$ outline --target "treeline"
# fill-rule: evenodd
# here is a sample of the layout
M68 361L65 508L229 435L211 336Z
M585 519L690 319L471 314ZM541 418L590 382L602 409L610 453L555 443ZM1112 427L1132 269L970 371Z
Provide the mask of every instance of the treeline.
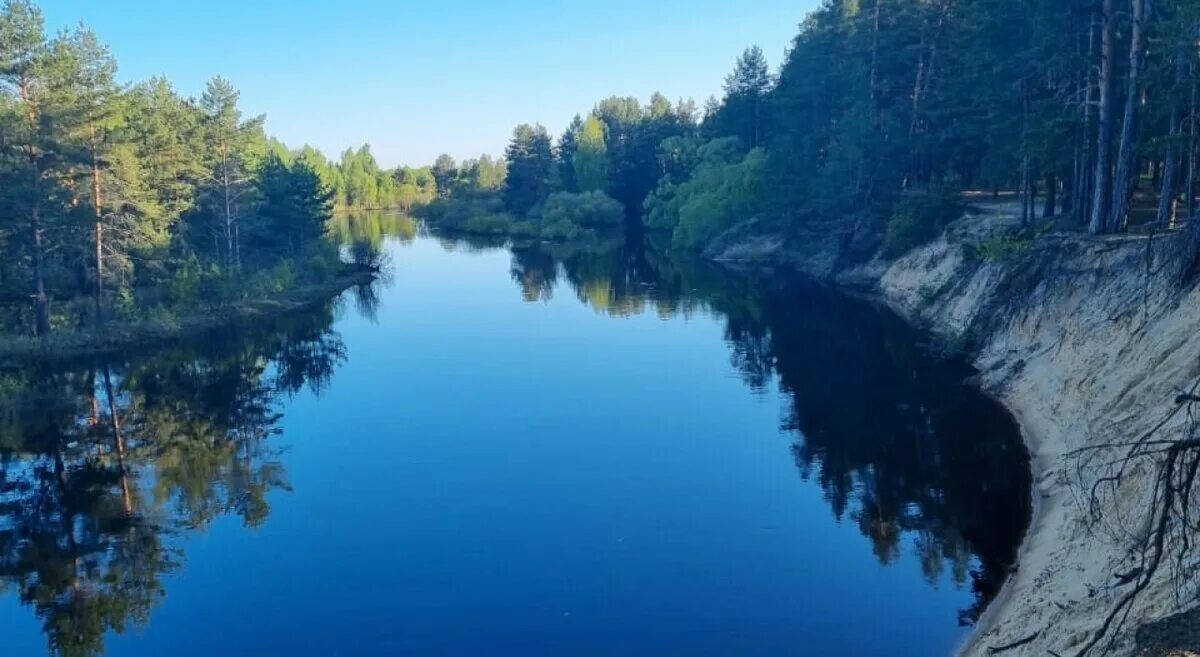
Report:
M272 150L283 159L300 158L311 164L331 193L335 208L339 210L392 209L410 210L414 207L432 201L437 195L437 184L431 167L414 168L403 166L393 169L384 169L377 163L368 145L344 151L336 162L328 160L323 153L309 145L293 153L281 142L272 139Z
M772 71L759 48L747 49L726 81L722 98L709 100L700 118L691 103L672 104L657 95L646 108L633 99L613 98L602 102L554 142L540 126L519 126L506 153L509 177L499 197L475 211L501 212L545 226L542 210L553 195L602 193L619 202L633 222L672 232L677 248L699 250L734 228L777 233L799 240L827 240L848 252L900 251L933 236L961 211L961 191L1007 192L1027 226L1044 217L1098 234L1125 231L1138 224L1168 228L1196 212L1198 39L1200 35L1200 3L1185 0L827 0L804 20L779 70Z
M848 236L877 233L883 222L893 221L892 235L921 228L911 217L948 192L979 189L1016 191L1024 221L1059 215L1097 234L1123 231L1140 222L1165 227L1195 211L1197 40L1200 6L1192 0L865 0L828 2L806 19L781 69L762 101L768 212L794 222L831 222Z
M239 93L221 77L210 80L200 98L183 97L161 76L131 86L118 83L116 60L92 31L83 26L47 37L41 11L30 0L6 0L0 7L0 254L0 333L48 335L55 328L95 328L105 319L176 322L179 313L252 297L273 296L301 283L322 282L343 269L335 246L324 238L333 207L407 206L433 199L435 184L430 169L381 170L366 146L346 152L336 164L310 146L294 151L264 133L264 117L246 117L239 107Z
M477 175L458 176L464 183L449 186L439 201L424 209L424 216L445 227L475 233L511 234L560 239L576 238L598 230L617 228L638 216L643 202L662 177L663 163L660 151L663 144L697 133L697 109L690 100L674 103L656 92L645 106L633 97L613 97L600 101L586 117L577 115L556 141L542 125L522 124L516 128L502 160L503 174L482 179Z

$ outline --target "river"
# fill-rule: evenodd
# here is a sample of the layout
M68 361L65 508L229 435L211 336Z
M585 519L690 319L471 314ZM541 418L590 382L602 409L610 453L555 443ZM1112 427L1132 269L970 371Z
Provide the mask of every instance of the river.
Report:
M63 366L11 370L0 375L0 653L17 657L47 655L311 657L401 655L432 657L725 657L949 655L963 638L1010 570L1029 512L1029 468L1016 426L1004 410L965 383L969 372L884 309L794 276L730 273L710 264L674 260L641 242L614 237L580 245L519 244L436 236L402 217L341 218L337 231L357 257L386 260L385 279L301 314L230 329L200 340Z

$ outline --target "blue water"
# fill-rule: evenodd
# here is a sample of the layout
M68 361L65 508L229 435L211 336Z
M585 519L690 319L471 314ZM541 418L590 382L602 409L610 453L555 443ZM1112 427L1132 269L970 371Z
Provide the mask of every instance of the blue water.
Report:
M79 529L106 511L76 510L54 540L62 554L88 553L84 533L108 537L77 569L28 548L27 511L0 517L0 650L2 655L105 654L121 657L243 655L259 657L420 656L924 656L950 653L1003 577L1024 526L1028 472L1015 428L1002 411L962 384L963 369L937 360L898 320L867 304L800 281L724 273L700 264L677 265L622 243L571 250L480 245L422 235L383 242L390 274L372 293L350 292L303 329L336 348L294 392L276 381L281 360L272 327L232 332L144 365L144 353L111 361L127 446L127 477L136 491L132 514L174 554L140 613L95 611L118 582L143 587L114 559L130 529ZM264 388L273 415L242 462L271 474L258 477L268 510L247 515L231 493L238 476L213 476L216 508L203 523L180 511L179 500L209 497L164 484L161 442L176 428L163 415L185 416L233 384L191 387L175 371L207 377L230 360L254 373L240 378ZM95 450L64 441L68 464L115 452L99 429ZM6 481L18 481L38 458L25 448L7 453ZM118 506L120 484L110 476L96 494ZM95 390L100 379L88 365L79 389ZM82 418L89 405L66 403Z

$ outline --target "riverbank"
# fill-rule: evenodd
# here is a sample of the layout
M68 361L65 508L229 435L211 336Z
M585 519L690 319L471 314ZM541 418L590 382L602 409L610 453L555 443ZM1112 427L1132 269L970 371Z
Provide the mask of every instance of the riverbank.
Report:
M939 240L889 262L876 261L842 268L825 244L790 249L780 240L760 239L755 243L742 242L713 255L729 261L783 264L838 283L872 292L947 344L966 351L979 371L979 384L1008 407L1019 422L1032 459L1035 516L1022 545L1018 567L960 654L977 657L1005 647L1004 655L1073 655L1083 648L1131 585L1115 576L1138 568L1129 551L1132 536L1146 533L1145 520L1155 478L1146 463L1130 469L1107 502L1105 517L1099 523L1087 513L1086 498L1100 473L1076 454L1149 432L1176 408L1175 397L1200 374L1200 342L1191 338L1200 322L1200 292L1195 285L1180 291L1178 277L1163 269L1174 240L1144 236L1091 237L1067 233L1046 235L1026 243L1003 243L1012 220L1002 212L985 212L956 221ZM1135 602L1111 654L1132 654L1136 628L1179 612L1174 564L1161 570ZM1181 431L1185 414L1179 414L1158 431Z
M242 322L283 315L323 303L352 287L371 283L378 275L377 270L369 266L346 265L345 269L325 282L296 286L270 298L245 299L215 307L198 308L168 320L146 320L134 322L109 321L101 330L59 329L46 338L19 336L0 336L0 367L37 361L53 363L94 355L118 352L197 336Z

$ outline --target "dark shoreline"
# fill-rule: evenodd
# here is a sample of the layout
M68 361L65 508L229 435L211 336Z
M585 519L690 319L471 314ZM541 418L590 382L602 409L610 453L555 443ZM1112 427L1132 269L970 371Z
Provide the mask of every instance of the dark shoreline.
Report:
M223 306L196 310L179 318L176 327L152 322L110 323L101 330L70 329L57 331L45 338L6 335L0 337L0 366L18 366L32 363L51 364L92 356L115 353L135 348L160 345L198 336L246 321L275 317L314 306L333 298L352 287L369 284L378 278L378 269L362 266L347 265L343 271L326 282L297 286L276 297L246 300Z

